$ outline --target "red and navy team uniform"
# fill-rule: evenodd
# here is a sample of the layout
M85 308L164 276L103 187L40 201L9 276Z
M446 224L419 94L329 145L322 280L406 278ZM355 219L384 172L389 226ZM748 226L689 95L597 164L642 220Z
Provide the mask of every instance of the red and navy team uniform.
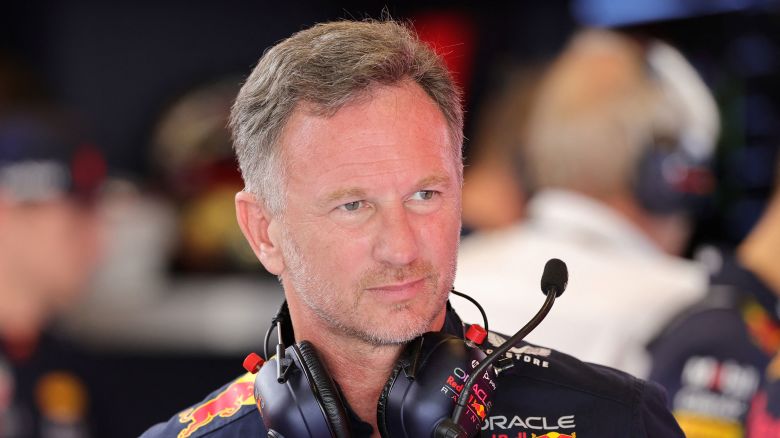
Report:
M556 351L527 344L511 349L508 353L514 365L499 375L492 409L485 418L481 436L495 438L565 438L576 437L623 438L663 437L668 438L684 436L671 414L667 409L664 391L656 384L646 382L610 368L584 363L572 357ZM176 415L166 423L158 424L147 431L141 438L168 437L172 438L265 436L266 432L257 408L254 404L252 385L253 375L245 375L207 396L205 401ZM466 327L449 306L443 331L463 337ZM353 437L370 437L373 428L358 418L347 405ZM501 345L508 338L491 332L482 346L489 352Z
M713 276L709 293L703 300L685 311L671 322L665 331L648 346L654 362L649 379L663 385L668 390L670 406L679 423L689 437L739 438L746 436L746 424L749 409L764 382L765 370L780 345L780 320L777 313L778 305L777 297L757 278L738 264L732 255L723 252L721 269Z

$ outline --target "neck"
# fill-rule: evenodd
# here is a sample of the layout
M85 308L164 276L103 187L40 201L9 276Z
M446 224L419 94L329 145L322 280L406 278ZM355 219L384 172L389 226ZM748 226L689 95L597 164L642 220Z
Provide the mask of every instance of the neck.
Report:
M690 227L687 218L680 214L671 214L664 216L652 215L639 205L633 197L623 193L617 193L611 195L597 198L619 213L636 227L662 251L671 255L682 255L689 237Z
M346 399L353 411L364 421L372 425L376 437L378 434L376 412L380 394L402 350L403 345L374 345L357 338L335 331L317 316L312 314L304 304L288 298L288 304L297 342L305 340L314 345L320 358L330 375L339 385L342 396Z
M757 276L778 295L780 295L780 272L777 268L777 250L780 246L780 192L775 195L759 221L737 250L737 257L741 264Z

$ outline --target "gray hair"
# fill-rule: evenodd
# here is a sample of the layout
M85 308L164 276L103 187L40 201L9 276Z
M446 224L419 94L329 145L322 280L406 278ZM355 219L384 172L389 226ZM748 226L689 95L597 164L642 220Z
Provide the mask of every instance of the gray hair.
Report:
M680 98L652 73L642 45L630 38L608 30L586 30L575 37L561 57L553 64L537 93L520 159L528 182L532 189L555 187L581 192L598 197L626 191L632 186L640 158L645 149L659 139L673 145L690 130L692 123L689 111ZM699 78L695 76L692 80L703 90L701 99L709 99L713 121L709 121L707 126L717 126L717 115L714 102ZM713 144L717 129L709 140Z
M281 133L290 117L299 105L304 104L318 115L329 116L362 96L374 85L393 85L408 79L418 84L437 104L449 126L453 157L462 169L463 114L460 91L454 83L442 60L406 26L390 20L389 21L343 21L319 24L295 34L267 50L241 89L232 108L230 123L234 144L245 185L245 190L259 196L272 215L284 211L285 168L278 143Z

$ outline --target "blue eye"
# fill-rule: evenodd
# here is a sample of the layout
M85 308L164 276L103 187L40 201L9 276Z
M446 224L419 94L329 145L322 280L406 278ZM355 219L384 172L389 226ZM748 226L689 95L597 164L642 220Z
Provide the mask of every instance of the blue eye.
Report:
M342 208L347 211L357 211L361 206L363 201L354 201L342 205L341 208Z
M415 193L412 198L418 200L429 200L433 198L436 193L435 191L431 190L422 190Z

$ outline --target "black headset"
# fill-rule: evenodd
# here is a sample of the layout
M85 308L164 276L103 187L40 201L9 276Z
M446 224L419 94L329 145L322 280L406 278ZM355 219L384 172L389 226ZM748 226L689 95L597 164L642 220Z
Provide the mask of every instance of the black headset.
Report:
M464 412L457 423L466 435L446 435L444 425L451 417L464 384L474 370L487 356L476 344L482 342L487 332L479 326L469 333L482 333L476 336L470 335L465 339L441 332L429 332L408 343L387 380L380 396L377 408L377 421L380 435L385 438L414 438L440 436L476 436L492 405L496 374L494 368L489 366L482 378L476 379L465 402ZM279 438L350 438L352 434L344 402L337 386L322 363L313 345L305 340L284 348L282 330L289 332L289 311L285 302L273 322L278 330L279 342L275 356L267 361L257 372L254 389L257 405L268 433L266 437ZM266 345L271 330L266 336Z
M663 94L676 98L680 107L695 115L685 121L673 138L649 138L638 163L634 184L634 192L641 205L651 213L666 214L678 212L698 213L713 190L715 184L710 164L714 152L717 121L717 106L705 85L691 66L676 49L660 41L653 41L645 49L644 58L645 70L649 79L659 87Z
M563 293L568 282L568 271L565 263L558 259L551 259L545 265L540 284L542 291L547 297L537 314L516 333L488 356L479 347L487 335L487 318L483 308L472 298L455 290L450 291L472 302L481 312L485 328L472 324L463 338L440 332L428 332L408 343L387 380L379 398L377 409L377 425L382 438L469 438L477 435L492 406L497 371L511 368L512 364L502 363L506 352L516 345L541 322L551 309L556 297ZM267 430L267 438L350 438L351 432L344 402L335 383L320 360L314 347L307 340L284 348L283 338L292 338L289 310L285 301L266 334L264 347L266 353L271 330L276 327L279 340L275 356L265 363L255 354L250 354L244 362L245 369L257 374L254 387L255 400Z

